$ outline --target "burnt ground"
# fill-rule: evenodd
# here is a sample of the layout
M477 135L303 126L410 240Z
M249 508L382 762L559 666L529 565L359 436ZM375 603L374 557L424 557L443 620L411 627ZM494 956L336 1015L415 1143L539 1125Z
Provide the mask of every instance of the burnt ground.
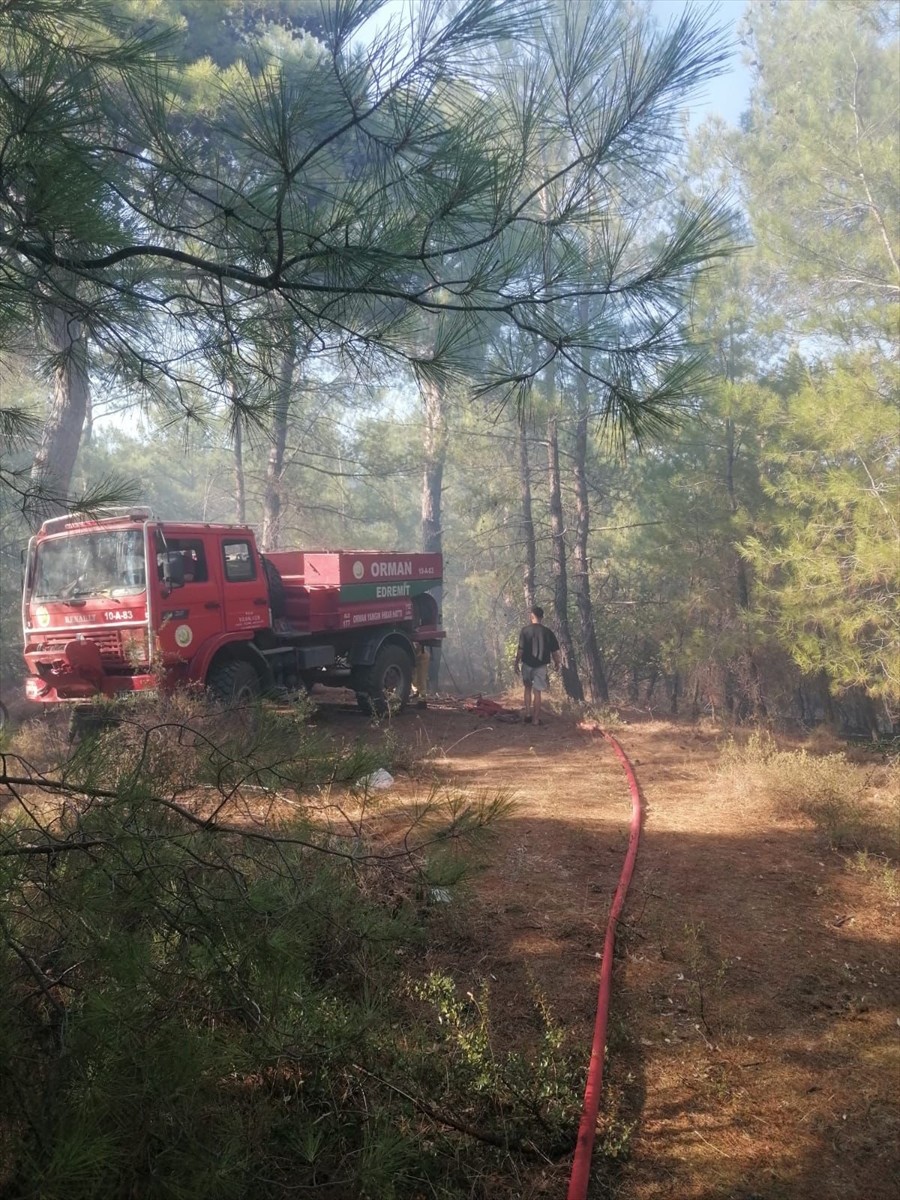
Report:
M593 1194L641 1200L897 1200L900 1174L900 1033L896 902L870 879L853 873L808 822L776 818L764 797L737 800L717 772L726 735L721 729L634 717L613 729L635 767L647 808L644 830L619 940L609 1032L606 1121L632 1125L622 1166ZM625 777L609 746L578 732L575 718L550 711L542 728L480 718L449 697L393 722L393 734L405 747L414 766L381 801L396 811L433 777L456 786L515 793L515 809L501 826L479 877L456 948L453 975L467 987L490 979L492 1014L514 1041L535 983L546 996L557 1018L589 1054L606 917L627 844L630 801ZM564 1196L568 1168L560 1163L510 1185L509 1197ZM356 734L366 723L348 706L323 706L321 721L341 735ZM877 759L859 768L877 775Z

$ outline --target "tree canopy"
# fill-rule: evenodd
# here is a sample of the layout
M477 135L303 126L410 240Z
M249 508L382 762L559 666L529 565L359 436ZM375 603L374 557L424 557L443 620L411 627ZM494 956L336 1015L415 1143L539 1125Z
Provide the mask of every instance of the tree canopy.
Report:
M526 0L469 0L448 15L440 3L416 4L405 27L394 21L362 47L358 30L381 6L368 0L325 5L319 37L257 50L262 64L188 69L165 57L165 37L139 29L94 0L37 0L3 9L5 77L0 113L5 149L0 195L3 301L0 317L7 338L28 328L36 296L79 316L93 341L143 385L181 378L198 343L239 352L271 319L271 298L314 343L344 352L398 355L418 363L422 316L452 310L465 328L427 354L428 368L452 361L465 331L490 317L538 346L538 364L591 340L607 355L609 382L627 399L636 350L663 369L685 348L673 334L694 273L726 248L726 221L709 201L681 209L653 247L635 247L627 226L610 224L609 202L658 166L675 101L716 70L722 45L696 17L688 16L663 36L640 23L625 29L606 4L566 10L555 42L542 32L540 10ZM523 92L495 56L490 81L478 77L479 54L514 36L528 45L529 77ZM582 330L571 320L571 304L583 294L605 298L608 311ZM600 251L589 274L582 269L581 230L596 226ZM552 277L541 278L533 267L551 245L558 259ZM497 386L530 375L519 363L486 381ZM547 148L563 141L568 148L563 162L551 161ZM601 179L607 191L605 206L590 203Z

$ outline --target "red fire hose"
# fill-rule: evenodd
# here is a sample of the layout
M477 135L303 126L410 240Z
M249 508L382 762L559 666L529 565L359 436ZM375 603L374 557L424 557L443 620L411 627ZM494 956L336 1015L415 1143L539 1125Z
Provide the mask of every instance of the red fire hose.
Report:
M597 725L582 724L578 727L590 733L602 735L611 744L625 771L632 797L632 813L628 848L609 915L602 955L597 1011L583 1107L567 1196L567 1200L585 1200L589 1181L592 1154L601 1094L607 1025L611 990L615 934L633 872L640 835L643 812L639 788L633 767L616 739Z

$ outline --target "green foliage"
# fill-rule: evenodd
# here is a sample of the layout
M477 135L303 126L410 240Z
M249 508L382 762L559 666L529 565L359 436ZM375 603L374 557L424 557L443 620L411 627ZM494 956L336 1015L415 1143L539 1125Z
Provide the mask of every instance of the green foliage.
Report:
M788 401L760 457L767 492L776 504L768 537L746 537L742 548L764 582L761 594L773 613L782 642L805 674L824 671L839 690L857 687L896 706L900 701L900 612L896 579L900 493L896 467L896 428L900 416L891 376L886 378L866 361L845 364L826 374L810 374Z
M230 3L211 21L209 5L155 2L135 26L136 6L102 6L94 0L34 0L5 10L0 34L5 66L0 111L10 182L0 193L3 256L10 283L4 328L28 330L32 287L39 276L45 302L77 314L109 360L108 370L171 404L209 366L222 397L265 404L288 327L319 354L344 349L377 364L385 353L447 380L467 368L485 327L501 328L542 360L565 351L572 364L586 336L605 354L610 413L638 413L641 392L654 412L691 365L692 356L676 329L697 270L728 251L727 222L714 204L701 200L659 217L653 241L633 236L626 220L608 237L609 210L642 205L642 185L667 157L673 101L714 74L722 59L721 41L692 13L659 38L643 20L589 7L553 18L530 0L472 0L457 10L442 4L413 6L408 27L389 21L360 51L355 39L377 6L366 0L320 6L315 38L298 36L308 8ZM495 45L519 38L533 47L535 74L523 98L518 62L509 67ZM520 383L535 370L496 363L481 377L488 387ZM596 225L601 249L587 272L579 245L584 228ZM580 293L599 301L586 326L573 320L573 298ZM539 288L534 268L549 251L559 264ZM452 318L438 340L428 336L440 312ZM564 162L550 161L549 146L567 147ZM222 38L243 56L220 50ZM200 52L208 33L212 58Z
M251 729L239 760L219 716L179 697L156 706L140 705L115 728L102 723L76 748L34 767L18 752L5 754L0 782L6 802L0 834L0 1138L4 1148L0 1187L8 1197L218 1197L318 1195L326 1185L346 1200L472 1194L486 1172L501 1173L523 1153L554 1154L571 1142L580 1091L573 1056L542 998L536 997L538 1051L499 1055L489 1049L487 1028L455 1000L449 979L417 981L415 963L429 933L427 885L472 870L471 853L508 809L508 798L433 792L410 811L406 831L392 813L386 846L371 839L372 798L347 785L377 761L391 766L390 748L330 747L299 718L270 712ZM411 1009L410 993L429 998ZM434 1034L435 1006L445 1022Z
M267 57L260 44L269 39L282 38L289 47L292 41L305 42L304 32L320 39L328 22L321 0L218 0L214 6L203 0L115 0L115 8L132 21L156 25L169 32L170 43L180 59L191 64L206 59L220 69L230 68L242 59L257 70Z
M521 1013L523 1023L538 1025L540 1044L526 1055L517 1050L500 1050L491 1018L490 990L485 984L477 997L470 991L463 997L451 976L435 971L414 988L414 995L432 1011L432 1035L435 1040L425 1049L428 1056L437 1049L446 1074L442 1086L424 1058L420 1069L430 1077L429 1093L440 1106L457 1090L470 1098L467 1120L476 1127L497 1130L506 1145L542 1145L553 1153L565 1152L571 1145L577 1123L583 1087L583 1065L577 1050L555 1019L544 996L534 987L530 1006Z
M674 706L678 688L696 712L792 716L804 722L835 718L856 731L886 729L896 720L898 679L896 427L898 422L896 367L900 229L897 130L896 24L884 19L885 5L753 3L744 30L753 53L756 84L741 132L710 121L694 138L688 187L732 186L737 164L756 247L702 280L695 312L722 381L699 396L690 422L627 469L618 517L636 528L620 537L594 539L595 552L613 561L604 619L615 648L607 657L614 684L624 661L631 667L631 699L651 699L661 674Z
M77 814L77 837L104 845L94 859L71 854L30 906L32 920L6 927L9 1014L4 1032L6 1112L16 1097L31 1127L6 1193L31 1192L63 1197L129 1194L202 1196L243 1195L260 1175L271 1181L259 1194L280 1195L300 1164L291 1150L292 1130L305 1121L330 1124L329 1147L318 1170L347 1170L347 1161L373 1148L359 1115L335 1112L334 1101L372 1018L365 997L380 950L403 942L396 921L362 905L341 873L279 848L251 850L178 827L180 823L137 800L119 800ZM22 1017L21 953L39 964L44 983ZM3 881L20 907L37 884L31 872L16 872ZM65 1001L55 999L56 979L65 980Z
M338 6L328 6L313 38L298 35L307 7L229 2L217 27L205 6L166 0L140 6L128 0L108 29L97 6L75 6L60 28L79 29L86 49L111 55L139 12L155 30L171 22L178 65L159 88L146 76L133 103L159 171L173 174L160 199L163 244L227 264L241 254L269 268L280 219L287 246L301 228L314 241L272 293L235 277L224 281L229 336L219 336L220 298L208 280L156 323L156 264L141 266L150 297L130 346L168 353L178 324L178 369L147 372L166 408L138 430L95 431L79 462L80 487L121 470L139 479L143 498L168 517L233 520L233 430L242 427L247 520L260 525L271 493L272 411L283 345L296 334L299 366L288 393L284 466L277 478L280 545L414 546L420 532L423 422L408 372L389 372L373 348L411 355L420 377L439 387L445 420L441 526L445 556L446 687L501 690L510 684L508 640L521 622L524 541L517 418L526 422L539 598L547 605L552 583L544 427L547 399L525 385L552 370L561 446L563 526L576 527L572 474L576 408L590 412L586 475L592 515L588 568L599 637L615 702L696 714L836 721L853 730L887 731L897 708L896 430L897 170L893 8L873 3L751 4L744 37L754 54L755 90L741 131L714 122L699 130L682 165L675 141L659 145L696 44L690 28L654 49L624 7L552 5L549 9L417 6L422 25L402 52L387 28L374 39L367 63L339 33ZM743 253L700 277L688 331L683 289L714 229L699 219L705 195L740 188ZM644 441L642 456L617 453L616 420L652 413L659 396L683 424ZM113 338L93 354L98 403L133 404ZM698 335L708 347L712 383L666 373ZM625 33L633 94L648 101L632 111L611 85ZM519 407L467 399L468 386L512 380ZM648 335L653 349L630 374L608 346ZM37 79L40 59L23 16L14 50ZM221 196L191 191L207 175L234 192L234 212L225 220ZM699 220L687 240L670 198L673 188ZM17 597L7 590L2 617L14 655ZM634 311L657 320L669 284L672 319L648 330ZM443 45L452 50L438 82L430 73ZM588 163L606 137L609 171ZM529 38L493 44L490 38L528 27ZM187 310L196 301L202 309L201 338ZM84 153L76 131L68 131L67 152ZM185 282L167 259L163 283ZM528 290L546 272L547 297ZM343 5L348 29L361 8ZM334 349L356 348L339 366ZM284 163L303 164L287 182Z
M899 48L896 8L871 0L850 4L816 0L806 3L756 1L749 6L744 26L757 75L746 131L735 147L749 183L749 202L755 230L775 274L782 275L788 306L813 331L866 340L898 339L898 301L900 297L900 206L897 173L900 160L900 79L896 67Z

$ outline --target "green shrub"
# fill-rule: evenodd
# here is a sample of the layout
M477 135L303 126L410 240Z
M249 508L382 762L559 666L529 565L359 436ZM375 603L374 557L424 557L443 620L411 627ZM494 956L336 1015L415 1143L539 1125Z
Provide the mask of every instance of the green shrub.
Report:
M523 1026L533 1025L539 1030L538 1044L530 1047L527 1055L517 1050L498 1050L495 1031L492 1027L490 989L484 984L477 997L471 990L462 996L453 978L444 972L433 972L414 988L414 996L425 1006L424 1023L430 1035L418 1068L423 1079L431 1079L429 1089L440 1103L458 1093L469 1096L468 1120L486 1130L491 1129L509 1146L541 1146L544 1152L562 1153L573 1148L583 1093L583 1047L576 1046L557 1023L543 994L535 986L518 1019ZM434 1074L434 1061L440 1063L441 1077Z

